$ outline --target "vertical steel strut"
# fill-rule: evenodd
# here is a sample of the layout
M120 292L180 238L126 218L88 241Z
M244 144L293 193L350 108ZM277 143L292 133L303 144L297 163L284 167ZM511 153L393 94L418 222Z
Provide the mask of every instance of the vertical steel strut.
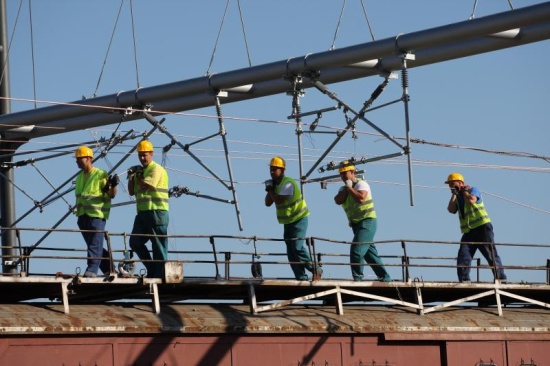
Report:
M344 113L351 112L355 115L352 119L346 118L346 122L347 124L345 128L337 133L337 137L333 142L306 174L305 179L309 176L319 164L329 153L339 141L347 131L355 127L355 122L359 119L361 119L402 149L403 149L403 146L381 129L364 117L365 113L375 100L382 92L389 82L389 75L384 80L371 95L371 97L364 104L359 112L355 111L328 89L325 85L318 80L312 80L312 85L321 92L339 103L344 109Z
M234 183L231 166L229 158L229 153L225 136L226 132L221 117L221 107L219 110L218 120L220 124L220 128L219 132L198 140L190 144L184 145L180 142L164 127L159 127L159 131L163 133L171 139L170 145L165 146L164 152L167 152L173 145L177 145L215 178L225 187L233 192L233 201L228 203L234 204L239 228L240 232L243 230L241 221L240 212L237 199L236 191L234 187ZM221 136L223 141L230 180L230 184L228 184L219 176L195 155L189 150L190 146L217 136ZM153 125L157 125L159 122L150 114L146 112L143 112L147 121ZM216 103L219 103L218 97L216 95ZM215 200L222 201L219 198Z
M408 92L408 87L409 79L408 81L407 59L414 59L414 55L410 54L406 54L402 56L402 85L403 93L402 100L403 98L405 116L406 134L406 142L405 153L407 156L408 172L410 203L411 206L414 206L413 181L412 172L412 160L410 142L410 135L409 112L408 103L410 98Z
M220 134L222 138L225 154L227 166L230 182L230 190L232 191L235 209L237 219L240 232L243 231L242 223L241 222L240 211L237 198L237 194L233 177L231 163L228 148L226 137L227 133L224 126L222 114L220 101L218 96L216 96L216 109L220 130Z
M300 180L300 186L302 197L304 194L303 168L302 149L302 138L303 130L302 128L301 117L300 96L304 94L303 90L300 88L301 82L301 77L295 76L292 81L292 90L288 92L292 97L292 113L295 117L296 125L296 130L298 149L299 174Z

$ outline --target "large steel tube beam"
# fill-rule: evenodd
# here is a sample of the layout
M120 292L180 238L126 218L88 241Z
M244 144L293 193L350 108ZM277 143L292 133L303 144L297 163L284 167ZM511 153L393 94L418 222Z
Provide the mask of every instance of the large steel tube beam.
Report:
M543 24L539 24L522 29L519 38L512 40L484 37L416 51L415 60L408 62L408 68L412 68L474 55L486 52L518 46L550 38L550 22ZM6 137L12 138L21 137L32 138L117 123L123 119L121 114L108 113L103 110L97 111L95 114L79 116L63 120L52 121L40 124L29 132L21 132L5 133ZM381 59L378 63L372 63L370 67L346 67L323 70L319 79L324 84L328 84L377 75L381 70L388 71L400 70L402 63L401 57L396 56L390 56ZM154 111L171 112L186 111L215 105L215 97L211 92L207 91L200 94L162 101L154 104ZM252 93L228 93L228 97L220 99L225 104L273 95L286 92L290 87L290 83L280 77L279 79L255 83ZM124 116L125 121L129 121L143 118L142 114ZM313 87L308 79L304 79L303 88Z
M58 105L0 116L0 132L14 127L34 125L38 126L26 134L18 132L4 134L4 138L18 136L37 137L121 122L121 115L111 114L109 108L127 108L151 105L155 111L180 112L214 105L215 101L211 91L229 89L247 84L254 84L253 92L249 94L230 93L223 103L233 102L286 92L290 84L281 78L285 75L295 75L312 71L321 71L320 80L325 84L339 82L374 75L382 69L389 71L399 69L397 53L414 51L417 61L409 63L410 68L534 42L550 38L550 2L471 20L335 50L318 53L262 65L202 77L73 102L79 105ZM516 28L521 29L518 39L506 39L487 36L493 34ZM351 68L346 66L373 59L382 59L378 66L371 69ZM127 115L125 121L143 118L139 115ZM46 127L55 127L59 129L51 129Z

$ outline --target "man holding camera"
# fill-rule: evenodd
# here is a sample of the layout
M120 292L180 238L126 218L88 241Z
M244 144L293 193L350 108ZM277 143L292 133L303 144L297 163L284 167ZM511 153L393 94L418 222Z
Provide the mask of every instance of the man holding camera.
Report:
M88 146L80 146L75 153L76 163L81 171L76 178L75 190L77 223L87 246L87 266L85 271L83 277L96 277L99 269L105 274L111 273L111 267L108 259L109 253L103 248L104 233L106 221L109 217L111 205L111 199L115 197L117 191L116 187L120 181L116 174L108 176L106 172L93 166L93 152Z
M284 238L287 248L287 255L292 270L297 280L308 280L305 269L313 273L315 280L320 279L322 272L321 268L314 269L309 253L304 246L308 223L309 212L305 200L302 196L300 188L293 178L285 177L286 162L280 157L276 156L270 160L270 180L265 181L265 188L266 192L265 201L265 205L269 207L275 203L278 222L284 225Z
M457 258L457 271L459 282L470 282L470 271L471 261L478 248L482 254L493 269L493 273L496 280L506 281L507 278L504 272L501 260L494 245L494 235L492 223L484 206L480 191L475 187L471 187L465 184L463 176L458 173L451 173L445 182L449 187L451 191L451 197L448 204L448 211L453 214L458 214L462 236Z
M137 150L141 166L134 166L128 170L128 190L130 195L136 195L137 214L134 221L131 237L129 243L131 248L143 262L147 272L147 277L164 278L164 263L167 259L168 245L167 231L169 220L169 211L168 176L166 170L160 165L153 161L153 145L148 140L143 140L138 145ZM145 245L150 239L152 244L152 256ZM152 258L156 262L151 262Z

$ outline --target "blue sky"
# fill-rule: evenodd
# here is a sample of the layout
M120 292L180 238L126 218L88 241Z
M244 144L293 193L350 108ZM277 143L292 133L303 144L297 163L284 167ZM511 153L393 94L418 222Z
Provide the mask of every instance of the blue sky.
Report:
M495 240L500 243L549 244L550 200L547 190L550 182L550 163L544 160L473 151L464 147L550 156L548 110L550 78L547 68L550 45L547 41L409 70L411 138L462 148L413 144L414 206L410 206L406 158L387 160L361 166L370 182L379 219L376 240L392 241L378 246L381 255L401 255L400 239L431 242L408 244L408 255L430 257L455 257L457 246L430 243L459 241L458 219L445 211L450 194L443 183L450 172L459 171L468 183L481 189L495 228ZM107 59L106 55L121 1L67 1L31 2L33 41L31 45L28 1L8 2L8 29L12 42L10 49L11 96L16 99L64 102L162 84L247 67L249 62L236 0L230 3L210 69L209 65L226 5L226 1L133 1L133 34L129 0L124 3ZM267 163L273 155L282 155L288 162L287 176L298 177L298 153L294 122L286 118L291 114L291 96L280 95L222 106L244 231L239 231L234 206L190 196L171 199L171 233L182 235L241 235L280 239L283 227L276 222L274 208L265 208L263 181L269 178ZM342 1L240 1L251 64L258 65L370 41L371 36L360 1L349 0L335 37ZM395 1L390 2L363 1L376 40L466 20L472 15L474 1ZM17 218L33 206L33 200L40 200L78 170L72 156L68 155L16 169ZM352 234L342 210L332 202L339 185L330 183L326 191L318 183L305 185L305 196L311 211L308 235L340 241L351 240ZM209 196L230 199L232 194L184 152L173 147L167 156L166 166L170 175L170 186L181 185ZM356 140L347 134L323 162L340 161L350 157L370 157L396 152L395 147L365 124L358 124ZM219 131L214 107L166 116L165 126L183 145ZM20 147L19 152L52 147L110 137L117 125L39 138ZM329 89L358 111L382 80L379 76L331 85ZM499 250L505 266L545 266L549 248L526 248L506 245ZM399 103L368 114L368 118L394 137L405 137L404 106ZM37 209L18 226L30 228L49 228L59 220L75 198L72 194L47 206L41 214ZM193 152L225 180L228 176L221 139L213 139L193 146ZM303 135L305 172L334 141L334 135ZM106 229L116 233L130 232L136 207L131 205L113 209ZM78 233L52 234L40 247L85 247ZM316 90L307 90L301 101L302 111L311 111L336 105ZM84 261L64 262L44 259L33 266L34 272L72 271ZM207 251L211 249L207 239L172 239L169 250ZM455 269L412 269L412 275L426 280L455 279ZM510 10L508 1L478 1L474 17ZM337 261L346 262L348 246L317 240L317 252L339 254ZM510 280L544 282L544 271L507 270ZM116 164L132 146L125 143L95 165L106 170ZM218 250L250 252L253 246L246 240L218 240ZM399 99L402 92L400 80L392 80L375 105ZM334 128L344 127L343 111L325 113L320 124ZM211 264L186 264L188 275L214 275ZM335 278L351 278L348 266L326 266L325 276ZM156 148L156 161L162 161L161 151L171 140L158 132L150 138ZM143 120L121 124L118 131L148 131L149 123ZM265 275L291 277L289 266L264 266ZM281 242L259 242L258 251L284 253ZM26 231L22 235L23 245L33 245L41 234ZM13 101L12 112L35 108L30 101ZM139 161L131 156L118 170L125 184L124 170ZM71 215L59 228L76 229L76 218ZM234 275L249 276L249 266L235 266ZM200 257L175 253L173 259L194 260ZM531 6L541 1L515 1L515 7ZM122 188L114 203L130 199ZM112 239L116 250L124 246L121 236ZM392 277L401 278L399 267L390 267ZM452 261L427 261L422 263L453 265Z

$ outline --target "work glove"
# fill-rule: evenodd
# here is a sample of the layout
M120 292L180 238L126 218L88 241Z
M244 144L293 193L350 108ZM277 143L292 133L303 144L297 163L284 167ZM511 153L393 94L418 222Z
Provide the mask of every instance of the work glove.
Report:
M109 176L105 185L103 188L103 192L105 193L109 192L110 189L115 187L119 184L119 180L118 175L114 174L115 175L109 175Z
M117 174L113 174L115 175L109 175L108 180L108 184L113 188L117 186L119 184L120 180Z
M452 195L458 195L459 193L459 189L455 188L451 188L451 191Z
M130 167L127 172L128 174L127 176L129 180L132 177L137 174L143 174L143 167L140 165L137 165Z
M274 184L273 180L269 179L264 182L265 186L265 188L266 192L274 190Z
M346 187L351 188L353 187L353 181L351 179L347 179L345 183Z

